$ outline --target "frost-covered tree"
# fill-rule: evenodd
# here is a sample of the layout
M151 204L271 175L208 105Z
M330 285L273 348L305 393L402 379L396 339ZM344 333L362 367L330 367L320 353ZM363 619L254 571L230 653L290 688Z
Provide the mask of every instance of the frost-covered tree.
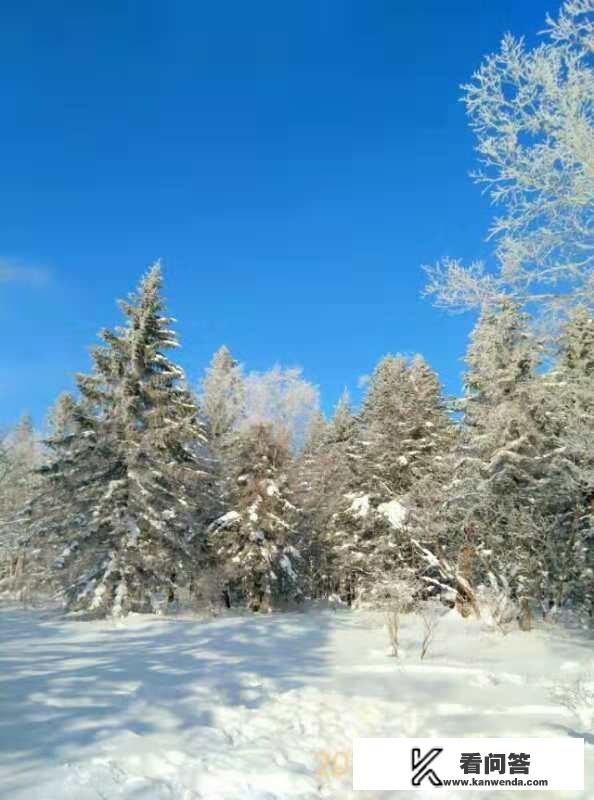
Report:
M30 415L23 415L18 424L1 439L0 446L0 577L6 573L14 573L16 560L22 555L20 542L26 531L25 519L28 506L36 490L38 479L36 471L41 462L42 455L38 436L34 429Z
M245 413L245 389L242 368L226 346L222 346L214 355L202 381L200 395L200 405L207 422L210 439L219 446L224 446L225 439L234 433L238 428Z
M329 422L327 433L328 441L335 444L341 444L347 446L353 441L355 434L357 424L348 391L345 389L341 395L335 408L334 413Z
M464 415L453 467L453 479L447 491L447 525L442 542L458 578L471 585L488 580L507 586L514 598L522 603L546 601L553 593L554 573L558 553L559 513L571 503L573 487L572 466L560 444L554 425L551 397L538 370L542 355L542 345L530 331L529 319L516 302L506 301L497 308L486 308L473 332L466 360Z
M429 481L436 476L437 465L449 443L451 436L451 424L443 406L439 382L422 358L417 356L410 363L402 356L387 356L379 363L370 380L362 409L357 418L355 434L346 454L350 472L347 491L343 492L342 508L333 515L330 527L330 546L335 571L341 575L342 593L349 602L358 594L369 591L383 578L403 568L413 571L416 552L411 540L412 532L409 510L413 503L413 491L421 481Z
M371 492L403 497L419 479L430 472L435 458L440 456L451 433L451 424L444 407L439 380L421 356L417 355L409 363L402 357L388 356L380 362L371 380L361 415L363 438L361 450L365 475L361 476Z
M183 372L164 353L179 346L169 318L164 315L161 268L157 263L143 278L137 292L119 304L127 323L114 331L104 330L101 334L104 344L93 349L93 373L77 377L80 400L64 400L56 415L55 431L46 444L55 455L42 471L45 485L36 509L39 538L52 540L63 549L56 560L67 579L66 596L71 608L85 608L97 613L151 610L156 597L173 598L176 587L189 583L200 564L202 524L210 481L203 465L204 433L198 422L196 406L184 382Z
M590 310L583 305L572 310L557 342L557 356L553 367L543 380L547 393L549 424L554 430L565 457L572 465L570 492L568 500L563 493L557 510L555 548L556 561L552 572L555 577L555 602L571 601L592 613L594 606L594 456L592 450L594 439L594 319Z
M299 537L299 547L302 558L301 563L302 582L307 595L316 596L323 593L322 564L325 556L322 538L328 516L330 501L328 494L328 423L323 414L319 411L311 418L303 448L292 464L292 482L295 488L295 496L301 509Z
M349 395L345 389L329 421L314 417L308 438L295 463L296 483L301 511L302 540L301 544L307 588L311 595L326 597L339 591L342 581L340 560L333 551L334 518L345 506L345 495L352 489L353 475L351 459L355 446L357 422L352 410Z
M301 525L302 533L300 547L303 557L302 561L307 591L313 596L328 596L336 592L340 585L339 564L333 555L331 541L334 515L344 507L345 493L350 491L353 478L351 462L351 456L354 446L357 424L351 408L349 395L345 389L329 422L320 414L313 417L305 444L294 464L295 483L301 511Z
M546 37L539 45L528 48L523 40L506 35L498 52L487 57L464 90L464 99L472 128L476 136L480 168L474 177L486 188L499 211L492 224L490 235L496 243L497 270L487 272L480 263L465 269L458 261L446 260L430 271L429 290L443 306L458 307L476 306L499 299L504 293L522 303L541 301L548 308L590 299L594 284L594 157L594 0L566 0L557 19L547 18Z
M328 434L328 423L322 412L316 411L311 417L306 433L303 451L312 454L318 452L325 442Z
M558 354L556 369L559 374L576 383L583 383L584 393L588 394L587 389L594 380L594 322L592 313L586 306L582 305L573 309L559 337L557 346Z
M285 368L277 366L263 373L253 372L245 377L245 423L248 427L255 424L271 424L275 431L275 437L283 439L291 450L296 451L302 446L312 417L319 409L319 394L318 389L302 377L302 368Z
M76 429L76 401L70 392L63 392L58 398L48 412L46 420L46 425L48 438L56 438L65 436Z
M297 526L297 510L291 499L292 495L288 477L290 455L284 442L280 440L272 425L257 423L241 430L233 471L234 487L229 510L210 526L210 546L226 577L230 597L246 602L251 611L268 611L297 597L300 592L298 573L299 554L295 546Z
M213 460L213 471L216 481L217 505L221 511L229 500L230 487L229 482L238 430L245 420L245 382L241 366L233 357L227 347L223 346L214 355L202 381L199 395L200 409L206 422L209 450Z

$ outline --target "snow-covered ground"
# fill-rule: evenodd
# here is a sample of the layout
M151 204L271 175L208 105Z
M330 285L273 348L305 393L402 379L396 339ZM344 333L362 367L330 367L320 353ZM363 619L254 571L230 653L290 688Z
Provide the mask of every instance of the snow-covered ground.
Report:
M403 626L403 655L398 661L387 656L387 635L366 613L322 611L263 616L228 616L209 621L132 616L123 621L88 622L65 620L55 610L34 611L6 603L0 605L0 797L7 800L308 800L316 798L406 797L409 793L377 794L350 791L350 778L328 775L330 760L340 769L354 736L586 736L586 793L545 793L543 797L594 797L594 737L581 720L556 702L552 693L555 684L570 683L593 668L592 641L553 625L530 633L489 633L478 623L450 613L439 624L431 650L422 662L419 657L422 628L418 619L409 616ZM452 792L449 796L468 800L488 794ZM513 793L498 792L500 800Z

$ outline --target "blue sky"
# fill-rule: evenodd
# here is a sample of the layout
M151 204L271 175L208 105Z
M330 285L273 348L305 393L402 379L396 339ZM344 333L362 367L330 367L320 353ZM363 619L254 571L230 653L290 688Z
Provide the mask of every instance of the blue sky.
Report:
M458 89L507 30L532 38L555 5L537 0L364 0L326 0L231 2L89 0L84 3L7 0L0 31L0 89L5 106L0 134L0 318L3 329L0 424L6 424L28 409L39 424L57 393L72 386L72 373L89 367L88 350L99 328L119 322L115 298L127 294L151 261L163 258L170 310L178 319L183 346L178 358L195 382L215 349L224 342L249 369L264 369L276 363L303 365L306 376L320 387L326 409L332 406L345 385L356 393L357 382L386 352L422 353L439 372L448 392L456 392L471 318L446 315L421 298L422 266L446 255L472 257L488 252L484 240L490 217L489 203L467 176L473 165L472 141Z

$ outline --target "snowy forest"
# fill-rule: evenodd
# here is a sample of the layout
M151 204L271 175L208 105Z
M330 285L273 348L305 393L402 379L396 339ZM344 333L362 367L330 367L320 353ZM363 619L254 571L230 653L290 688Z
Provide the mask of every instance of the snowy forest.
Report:
M594 0L568 0L523 38L507 33L497 48L506 19L532 26L532 3L235 3L113 4L91 1L34 15L13 3L1 49L26 52L16 112L6 114L0 136L22 142L35 189L20 184L27 165L15 159L14 219L1 228L37 242L35 201L50 242L68 240L58 286L42 286L43 268L0 257L0 289L7 287L6 340L13 356L1 386L7 428L0 430L0 797L12 800L310 800L379 800L392 790L486 800L493 788L553 790L558 798L594 798ZM456 172L469 123L470 197L483 193L487 215L478 260L443 256L442 241L473 242L475 221L461 192L433 173L439 158ZM479 66L462 88L459 130L443 82L472 66L471 43ZM197 258L206 231L218 249L230 240L227 262ZM260 267L257 244L293 233L294 238ZM310 242L298 253L299 233L326 229L330 238ZM449 336L456 312L469 321L460 340ZM113 293L118 314L88 343L110 309ZM411 242L439 250L406 259ZM398 198L396 213L369 200ZM379 117L361 113L363 94ZM167 243L162 263L152 244Z
M265 373L248 373L224 345L213 356L198 387L189 385L172 355L180 344L165 301L162 266L154 264L121 304L122 326L101 332L88 373L76 375L76 391L62 395L48 413L46 430L37 432L27 415L2 437L0 485L1 588L25 596L42 590L63 598L67 608L96 616L169 611L179 607L244 608L257 612L295 608L310 600L409 607L434 596L467 617L488 603L496 616L529 629L534 619L568 607L591 623L594 615L594 327L593 284L594 147L593 8L591 0L571 0L548 25L546 39L533 50L508 35L498 53L487 58L464 90L464 101L476 139L479 165L475 178L491 196L496 210L489 236L494 245L492 266L446 259L428 269L427 294L438 306L471 311L477 317L464 360L463 397L444 397L439 377L421 355L386 354L366 381L364 400L355 407L345 392L329 418L320 412L318 392L297 369L277 366Z
M537 609L541 615L567 605L593 617L592 526L594 511L594 320L586 305L576 305L550 342L538 336L517 299L503 298L482 310L467 351L463 398L445 399L437 376L422 356L385 355L369 378L361 407L353 408L345 392L329 420L319 412L317 391L296 370L277 368L261 374L246 374L225 346L215 353L196 392L186 385L183 372L166 353L180 346L163 301L161 267L155 264L121 307L126 323L114 331L101 331L102 344L92 349L92 371L77 377L78 394L60 396L48 416L48 429L42 441L26 416L3 440L2 507L3 584L23 592L50 585L63 594L69 608L104 614L157 611L184 602L266 611L291 607L305 599L334 598L345 603L392 604L405 592L410 603L437 595L466 615L479 608L478 592L485 591L505 615L514 604L524 625Z

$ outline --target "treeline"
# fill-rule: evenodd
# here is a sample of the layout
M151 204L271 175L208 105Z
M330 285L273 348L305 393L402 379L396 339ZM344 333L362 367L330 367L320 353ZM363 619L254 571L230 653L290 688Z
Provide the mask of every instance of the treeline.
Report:
M4 586L25 585L59 591L70 609L100 614L149 612L186 601L247 607L253 611L286 608L305 599L339 597L345 602L385 603L404 590L410 600L437 595L467 615L487 598L500 617L518 612L525 623L532 615L567 606L592 619L594 587L594 321L585 306L575 308L546 346L519 305L506 298L485 306L474 331L466 358L464 398L446 404L438 378L422 357L385 356L370 377L361 407L354 409L345 394L328 420L316 408L316 391L295 372L277 369L257 378L245 374L226 347L216 352L197 393L189 389L182 370L166 354L179 343L163 304L161 268L155 265L121 307L126 324L101 333L102 344L92 349L93 370L77 377L77 394L61 396L49 415L48 433L41 443L27 419L4 438L0 458L0 537Z

